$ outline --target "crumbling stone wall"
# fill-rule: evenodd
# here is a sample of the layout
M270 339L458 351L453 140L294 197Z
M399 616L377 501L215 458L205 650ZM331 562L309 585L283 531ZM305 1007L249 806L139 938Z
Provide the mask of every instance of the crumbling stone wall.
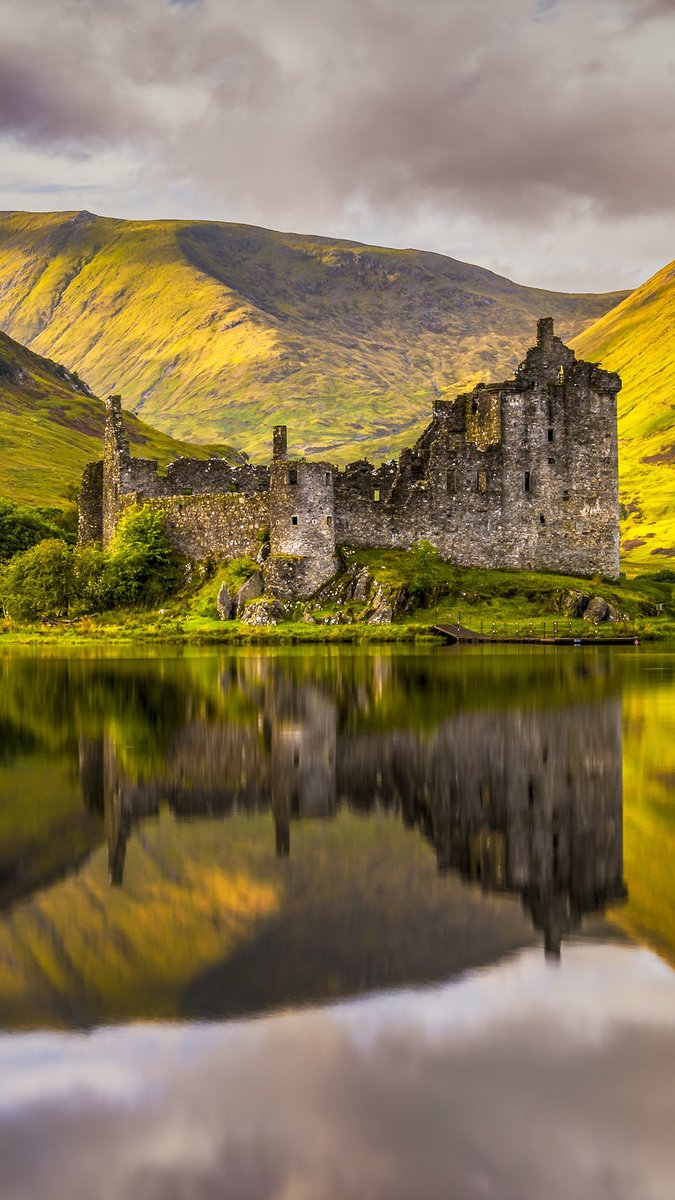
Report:
M478 387L452 400L436 399L431 423L413 447L403 451L398 460L375 466L362 459L338 471L329 463L288 458L286 426L275 427L273 465L233 467L222 460L178 459L160 476L156 461L131 458L124 429L119 396L108 399L103 464L90 464L84 473L80 509L80 539L110 541L121 512L131 503L152 502L166 513L170 536L180 551L193 559L209 555L232 556L255 551L261 526L269 523L271 555L265 566L266 589L285 597L310 595L337 570L336 542L359 547L407 548L423 538L433 543L443 557L467 566L552 570L616 578L619 572L618 464L616 398L621 385L620 377L581 360L555 336L551 318L539 320L536 341L510 381Z
M87 463L83 472L78 501L78 541L82 544L102 541L103 537L103 460Z
M269 493L246 495L233 493L149 498L141 494L130 493L122 496L121 511L138 503L144 503L163 512L168 538L177 551L188 559L201 560L208 558L237 557L244 555L255 556L259 550L263 531L267 527L269 519Z
M479 385L472 393L436 403L432 422L412 449L404 451L394 468L393 479L377 491L374 470L369 479L364 464L355 464L336 477L336 527L339 540L362 547L377 545L405 548L424 538L432 542L443 556L463 565L564 571L574 574L600 574L615 579L619 572L618 464L616 397L621 385L619 377L582 361L554 335L551 319L538 322L538 339L511 381L496 385ZM358 478L363 486L348 486L347 481Z

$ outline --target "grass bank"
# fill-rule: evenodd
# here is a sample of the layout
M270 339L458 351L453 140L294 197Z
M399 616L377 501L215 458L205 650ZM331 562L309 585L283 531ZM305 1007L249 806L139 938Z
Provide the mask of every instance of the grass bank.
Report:
M617 582L533 572L495 571L459 568L432 556L420 563L411 552L379 551L346 551L344 574L312 601L299 603L288 610L288 619L275 626L252 626L237 620L222 621L217 618L216 598L223 579L232 579L232 564L210 572L154 611L141 607L36 624L0 622L0 644L180 643L240 645L274 645L328 643L412 643L437 641L433 626L458 622L489 637L637 637L643 640L675 640L675 572L663 571ZM390 600L394 616L387 624L368 622L369 603L353 599L355 573L367 571L371 587ZM618 619L595 624L574 611L581 598L603 598Z

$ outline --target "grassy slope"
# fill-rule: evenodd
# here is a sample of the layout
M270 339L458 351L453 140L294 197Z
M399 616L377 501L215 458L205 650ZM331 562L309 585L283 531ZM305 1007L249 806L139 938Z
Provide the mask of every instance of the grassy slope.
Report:
M619 396L620 469L620 491L623 504L622 545L624 559L632 564L653 570L670 565L675 557L675 263L671 263L573 341L573 347L580 356L594 361L600 359L605 367L620 372L624 387ZM653 554L654 550L671 552L667 556Z
M62 367L28 350L0 332L0 495L28 504L60 504L69 487L79 483L84 463L101 456L104 415L102 403ZM209 451L186 446L153 429L129 413L125 419L132 452L165 463L182 453L204 455Z
M223 438L263 459L269 456L272 424L287 421L295 449L343 460L364 455L386 457L412 441L428 419L434 393L450 393L479 379L508 375L533 339L535 318L553 314L562 336L570 337L617 303L623 295L563 295L519 286L488 271L435 254L382 249L243 226L201 222L127 222L81 214L8 214L0 215L0 326L23 342L79 371L99 393L121 391L126 406L175 436L196 440Z

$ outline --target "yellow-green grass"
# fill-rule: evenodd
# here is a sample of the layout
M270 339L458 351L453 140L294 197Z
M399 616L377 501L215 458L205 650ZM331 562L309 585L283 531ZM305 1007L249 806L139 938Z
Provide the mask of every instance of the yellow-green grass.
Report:
M76 378L56 363L41 357L0 332L0 496L33 505L59 505L79 484L84 464L101 456L104 421L103 404ZM134 454L157 459L162 466L182 453L206 457L215 447L189 446L155 430L130 414L125 414L125 423ZM225 446L217 451L233 457Z
M579 356L596 361L621 375L624 387L618 397L620 452L620 497L622 504L622 560L631 571L651 570L674 564L675 556L675 263L671 263L635 291L618 306L573 340L572 345Z
M145 609L117 610L48 625L21 625L8 620L0 623L0 647L16 644L80 644L108 642L207 642L230 644L287 644L294 643L427 641L434 637L433 626L458 622L484 635L516 636L632 637L675 640L675 582L644 577L619 582L529 571L495 571L457 567L438 559L433 561L424 580L417 574L416 553L388 550L344 550L346 560L366 567L388 595L423 584L427 602L407 608L391 625L365 624L367 603L328 601L321 609L305 602L287 606L287 619L277 626L261 627L217 619L216 596L231 567L222 566L209 579L165 601L159 612ZM601 596L617 610L619 621L597 625L566 613L564 601L574 590L590 597ZM315 620L332 623L311 623L303 619L303 612L308 606Z
M0 214L0 326L25 344L78 370L99 394L121 391L125 405L171 435L196 441L225 440L263 459L268 458L273 424L289 423L293 449L342 461L359 456L387 457L413 441L428 419L435 394L450 394L479 380L508 376L532 341L536 317L549 314L556 318L560 332L568 338L616 304L625 294L568 295L522 287L481 268L427 252L391 250L230 224L182 221L128 222L72 213L34 214Z

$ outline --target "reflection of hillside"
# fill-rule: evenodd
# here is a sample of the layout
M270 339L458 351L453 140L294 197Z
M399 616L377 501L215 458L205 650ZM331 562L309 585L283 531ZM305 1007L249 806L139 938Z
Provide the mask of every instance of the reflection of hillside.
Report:
M139 1017L235 1013L437 979L490 962L542 936L549 954L588 917L623 894L620 694L648 660L606 655L522 656L379 653L229 653L153 660L21 660L13 676L11 659L0 659L0 719L11 749L0 769L0 822L8 863L20 857L27 888L7 879L12 909L0 919L0 1022L76 1023ZM639 766L634 722L623 735L633 737L629 781ZM53 884L55 861L71 875Z
M551 955L559 955L561 939L578 927L584 914L602 911L608 902L624 897L622 861L621 720L620 700L545 710L532 709L460 714L443 722L429 738L407 731L365 734L338 733L338 708L321 688L294 685L272 669L264 687L256 677L257 727L191 720L170 735L163 764L146 779L129 778L119 764L111 741L82 743L81 764L84 794L99 789L105 810L111 882L122 884L127 842L135 822L157 813L164 802L179 819L272 809L277 855L288 856L291 849L292 821L334 814L341 805L363 813L385 810L399 815L407 827L417 827L433 846L440 871L453 870L486 890L518 893Z

